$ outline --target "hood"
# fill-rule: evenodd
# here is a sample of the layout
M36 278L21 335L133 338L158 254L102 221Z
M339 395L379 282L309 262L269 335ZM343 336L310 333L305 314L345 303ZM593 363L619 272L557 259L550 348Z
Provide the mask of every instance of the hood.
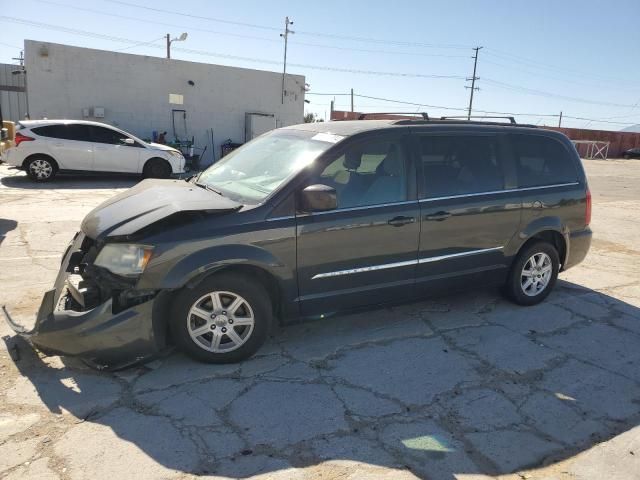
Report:
M179 153L179 150L175 148L168 145L156 143L148 143L153 149L167 151L178 151Z
M148 179L104 202L89 213L82 222L81 229L89 237L95 239L111 236L130 235L142 229L171 215L181 212L218 212L233 211L239 209L242 205L227 198L183 180L156 180Z

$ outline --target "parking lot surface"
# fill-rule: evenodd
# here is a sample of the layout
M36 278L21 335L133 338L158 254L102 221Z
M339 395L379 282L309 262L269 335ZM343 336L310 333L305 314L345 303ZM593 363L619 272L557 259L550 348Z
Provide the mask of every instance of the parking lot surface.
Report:
M542 305L526 308L509 304L495 290L477 290L407 305L281 328L254 359L235 365L204 365L175 352L148 365L113 374L94 372L73 359L40 356L12 337L4 322L0 328L0 432L0 479L148 479L225 478L296 479L488 479L640 479L640 164L638 160L584 161L594 199L593 219L594 243L585 263L562 274L556 289ZM33 185L21 174L0 165L0 305L6 304L19 322L31 324L44 291L52 286L62 252L85 214L97 204L138 181L126 178L62 177L47 185Z

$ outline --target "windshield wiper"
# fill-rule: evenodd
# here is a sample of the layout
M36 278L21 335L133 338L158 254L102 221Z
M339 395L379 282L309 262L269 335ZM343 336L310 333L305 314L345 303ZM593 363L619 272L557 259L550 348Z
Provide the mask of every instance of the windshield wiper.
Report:
M195 182L195 185L215 193L219 195L224 197L223 193L207 184L203 183Z

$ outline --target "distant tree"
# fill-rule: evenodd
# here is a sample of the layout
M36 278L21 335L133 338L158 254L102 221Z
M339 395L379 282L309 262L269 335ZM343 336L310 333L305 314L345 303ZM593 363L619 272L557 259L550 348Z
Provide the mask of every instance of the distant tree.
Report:
M323 119L318 117L315 113L310 112L304 115L304 123L312 123L321 122L325 121Z

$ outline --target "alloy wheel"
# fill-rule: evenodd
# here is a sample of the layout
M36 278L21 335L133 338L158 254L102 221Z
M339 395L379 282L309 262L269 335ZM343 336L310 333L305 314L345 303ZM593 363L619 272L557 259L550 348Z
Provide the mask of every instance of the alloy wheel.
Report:
M550 256L543 252L539 252L531 256L524 265L521 274L521 287L524 294L531 297L536 296L545 290L551 279L553 274L553 265Z
M53 171L53 167L49 161L43 160L33 160L29 165L29 169L31 174L35 177L40 180L44 180L48 178L52 175Z
M199 298L192 306L187 316L187 326L190 337L200 348L215 353L223 353L233 351L245 344L252 334L255 324L254 312L249 303L241 296L235 293L226 291L213 291Z

